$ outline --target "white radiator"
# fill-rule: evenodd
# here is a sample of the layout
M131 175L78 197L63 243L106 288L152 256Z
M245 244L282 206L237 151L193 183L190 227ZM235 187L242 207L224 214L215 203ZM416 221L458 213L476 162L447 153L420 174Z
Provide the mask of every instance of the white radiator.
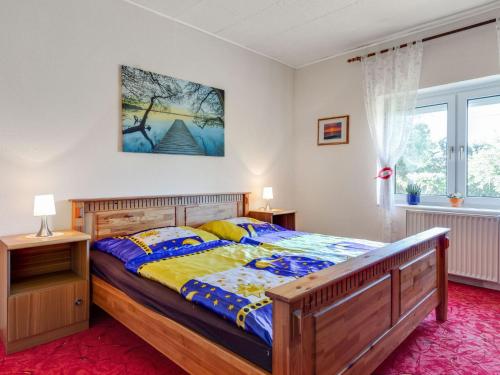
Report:
M478 215L430 211L406 210L406 231L409 236L436 226L450 228L450 246L448 254L448 272L452 274L496 283L500 282L499 271L500 265L499 254L500 216L486 215Z

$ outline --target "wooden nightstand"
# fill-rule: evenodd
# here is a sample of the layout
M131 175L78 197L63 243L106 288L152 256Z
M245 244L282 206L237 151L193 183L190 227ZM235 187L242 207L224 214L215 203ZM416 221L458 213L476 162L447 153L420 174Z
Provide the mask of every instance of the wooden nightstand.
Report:
M0 325L1 335L7 354L15 352L71 334L88 328L89 304L89 257L88 245L89 235L74 231L63 231L62 235L46 238L35 238L22 235L0 237Z
M264 210L250 210L248 216L258 220L263 221L281 226L289 230L295 230L295 210L286 210L274 209L270 211Z

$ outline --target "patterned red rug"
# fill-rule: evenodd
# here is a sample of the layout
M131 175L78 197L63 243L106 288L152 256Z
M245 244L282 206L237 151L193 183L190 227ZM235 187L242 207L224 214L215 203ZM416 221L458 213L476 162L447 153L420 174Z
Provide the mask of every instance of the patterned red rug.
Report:
M459 375L496 375L500 374L500 292L453 283L449 283L449 306L448 321L444 323L435 322L434 312L425 320L376 371L376 375L428 374Z
M444 374L448 375L463 374L500 374L500 292L492 291L458 284L450 283L449 301L450 309L448 322L441 324L436 323L432 313L415 331L376 371L376 375L395 374ZM108 375L119 374L185 374L182 370L120 324L102 312L98 311L93 314L90 330L6 357L2 349L0 357L0 374L104 374Z

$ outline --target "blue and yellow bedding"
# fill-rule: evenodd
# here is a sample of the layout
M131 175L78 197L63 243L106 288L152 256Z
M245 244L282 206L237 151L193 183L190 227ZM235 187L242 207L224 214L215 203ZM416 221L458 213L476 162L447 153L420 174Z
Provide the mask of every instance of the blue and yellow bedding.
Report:
M210 233L197 229L185 226L177 227L163 227L145 230L128 236L112 237L102 239L93 243L93 247L98 250L111 254L124 262L126 262L138 256L146 254L151 254L159 250L175 249L187 245L194 245L206 242L219 240L219 238Z
M265 291L272 288L328 267L345 260L330 250L327 246L310 251L300 249L258 246L219 240L174 249L162 250L136 257L124 264L129 271L158 282L180 293L185 299L201 305L241 328L256 335L269 345L272 345L272 304L270 299L265 296Z
M245 244L249 244L277 250L284 249L292 250L296 252L304 252L311 256L323 256L323 254L328 253L331 259L337 263L359 256L375 248L384 246L384 243L366 240L341 237L312 233L287 230L277 225L262 222L252 218L242 217L209 222L199 228L210 232L223 239L227 239Z
M383 244L375 242L285 230L278 226L247 218L236 218L207 224L198 229L187 227L170 227L153 229L122 237L109 238L95 242L94 247L98 250L110 253L125 262L126 269L139 275L158 282L178 292L187 300L199 304L241 328L260 337L267 345L272 345L272 303L264 291L360 255ZM219 236L233 239L240 242L222 240L204 230L208 230Z
M251 237L256 237L268 233L286 230L278 225L271 224L247 217L238 217L229 219L213 221L207 223L199 227L199 229L212 233L221 239L237 242L241 242L244 238Z

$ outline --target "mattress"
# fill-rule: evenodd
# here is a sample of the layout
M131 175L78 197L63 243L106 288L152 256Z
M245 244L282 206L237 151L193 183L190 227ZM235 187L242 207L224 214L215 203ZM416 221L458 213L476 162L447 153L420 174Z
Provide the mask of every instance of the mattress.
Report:
M270 372L272 367L272 348L257 337L240 329L232 323L228 322L202 307L186 300L178 293L156 282L135 275L125 269L122 262L109 254L92 250L90 254L92 274L96 275L126 294L135 301L169 318L214 342L230 350L253 363Z

